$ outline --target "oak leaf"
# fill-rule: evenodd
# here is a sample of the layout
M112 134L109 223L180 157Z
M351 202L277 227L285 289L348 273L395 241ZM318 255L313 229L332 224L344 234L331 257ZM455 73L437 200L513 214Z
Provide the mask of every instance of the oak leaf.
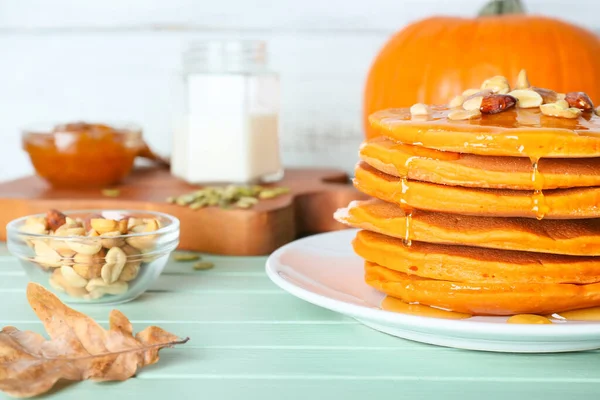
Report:
M31 307L43 323L50 340L37 333L29 331L21 331L14 327L4 327L0 333L0 389L10 395L17 397L29 397L41 394L51 389L55 383L61 379L75 381L90 379L96 381L126 380L134 375L137 369L158 362L158 352L162 348L185 343L188 339L182 339L158 327L150 326L133 336L131 323L119 310L113 310L109 317L109 330L105 329L89 317L66 306L54 295L38 284L30 283L27 288L27 297Z

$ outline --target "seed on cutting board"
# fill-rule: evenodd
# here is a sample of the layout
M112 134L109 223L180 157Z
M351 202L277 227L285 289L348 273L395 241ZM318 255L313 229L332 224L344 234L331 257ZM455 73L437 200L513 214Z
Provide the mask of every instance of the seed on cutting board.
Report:
M120 194L120 190L118 189L103 189L101 192L103 196L108 197L118 197Z
M192 253L174 253L173 257L175 261L193 261L200 260L201 257L199 255Z
M195 263L193 266L194 270L206 270L211 269L214 267L214 263L206 261L202 261Z
M190 205L190 208L194 210L206 207L207 205L208 207L208 201L205 199L201 199L196 201Z

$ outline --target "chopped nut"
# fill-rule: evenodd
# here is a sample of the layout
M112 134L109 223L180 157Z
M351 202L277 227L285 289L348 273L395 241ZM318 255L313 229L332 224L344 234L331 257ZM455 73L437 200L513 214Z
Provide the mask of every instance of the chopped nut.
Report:
M469 110L457 109L449 112L448 117L448 119L457 121L458 120L467 120L475 118L481 117L481 113L479 109L473 110Z
M98 218L94 218L90 220L91 227L101 235L105 234L105 233L119 230L119 224L117 221L110 219Z
M518 100L517 106L520 108L536 108L540 106L543 102L542 96L538 93L532 90L528 89L518 89L512 91L508 94Z
M112 247L107 253L105 259L106 262L103 266L101 270L101 277L107 284L111 284L117 281L125 265L127 258L125 252L118 247Z
M526 70L522 69L519 73L517 77L517 81L515 89L519 90L522 89L527 89L531 87L531 86L528 79Z
M130 218L124 218L118 221L118 229L121 234L126 234L128 231L128 219Z
M97 299L107 294L113 295L117 295L125 293L128 289L128 284L122 281L118 281L111 284L107 284L103 279L98 278L90 280L86 287L86 288L89 293L88 298L93 299Z
M594 108L593 104L591 100L587 94L583 92L570 92L565 95L565 99L571 108L572 107L577 108L583 111L590 111Z
M507 79L503 76L498 75L488 79L483 82L481 89L492 89L493 93L502 94L507 94L510 90L510 86Z
M40 240L33 241L34 249L36 254L35 261L43 266L51 268L55 267L59 267L62 265L61 258L60 254L45 242Z
M543 101L542 104L553 103L559 100L558 94L554 91L549 89L535 87L531 87L530 89L536 92L541 96Z
M61 273L65 280L70 286L78 288L83 288L88 284L88 280L84 278L74 271L74 269L69 266L62 266L60 269Z
M478 93L482 90L480 89L473 88L465 90L462 92L462 96L466 98Z
M71 297L82 298L87 295L87 291L83 288L79 288L70 286L62 274L60 268L55 269L52 275L49 280L49 285L58 291L65 292Z
M571 119L578 118L582 113L582 109L572 107L570 108L565 107L566 100L559 100L558 102L545 104L541 105L540 108L542 114L549 116Z
M483 96L472 96L462 104L463 109L470 111L474 110L478 110L480 109L483 98Z
M431 112L430 108L426 105L422 103L417 103L410 107L410 112L412 116L428 116L432 113Z
M54 209L52 209L47 212L46 217L47 225L49 229L54 231L56 230L61 226L65 224L66 220L66 215Z
M193 266L194 269L197 270L206 270L211 269L214 267L214 263L206 261L199 261L201 262L196 262Z
M71 241L66 242L67 246L72 250L76 252L88 255L92 255L98 253L102 247L102 245L100 241L96 239L91 240Z
M461 95L457 95L448 103L449 108L457 108L462 106L464 102L465 98L465 96Z
M119 277L119 281L128 282L134 279L138 276L140 268L140 263L134 264L130 263L126 263Z
M25 222L24 226L21 228L21 232L33 234L47 234L48 227L46 218L42 217L29 217Z
M483 98L480 109L481 113L486 114L494 114L498 113L515 106L518 100L512 96L505 94L493 94Z
M79 275L84 278L88 280L95 278L101 278L101 265L97 264L74 264L72 268Z
M190 261L195 261L200 259L201 258L198 254L192 253L187 253L177 252L173 254L173 258L174 260L179 262Z
M114 231L112 232L107 232L102 235L101 243L103 248L110 249L114 247L120 247L124 245L125 243L125 239L117 237L122 235L120 231Z

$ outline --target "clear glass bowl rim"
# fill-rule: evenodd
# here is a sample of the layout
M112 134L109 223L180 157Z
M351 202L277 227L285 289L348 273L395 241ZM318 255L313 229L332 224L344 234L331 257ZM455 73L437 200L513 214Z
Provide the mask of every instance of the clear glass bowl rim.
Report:
M153 235L163 235L174 232L179 230L180 224L179 219L169 214L153 211L126 209L85 209L81 210L67 210L61 212L67 216L74 214L101 214L106 212L126 214L125 215L131 214L131 217L136 218L135 214L143 214L146 216L151 215L169 220L169 224L154 231L150 232L133 233L114 236L97 236L92 239L114 239L136 237L141 237ZM10 240L13 235L25 235L29 238L42 239L72 239L81 240L90 238L86 236L57 236L45 234L38 234L21 231L16 227L23 224L27 219L37 217L45 217L47 213L38 213L20 217L11 221L6 225L7 233L7 239Z

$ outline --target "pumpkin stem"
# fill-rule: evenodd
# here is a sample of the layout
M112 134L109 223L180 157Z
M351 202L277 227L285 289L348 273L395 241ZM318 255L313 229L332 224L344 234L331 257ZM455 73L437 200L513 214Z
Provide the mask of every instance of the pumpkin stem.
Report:
M489 16L509 14L517 14L524 13L525 10L520 0L492 0L484 6L478 15L481 16Z

